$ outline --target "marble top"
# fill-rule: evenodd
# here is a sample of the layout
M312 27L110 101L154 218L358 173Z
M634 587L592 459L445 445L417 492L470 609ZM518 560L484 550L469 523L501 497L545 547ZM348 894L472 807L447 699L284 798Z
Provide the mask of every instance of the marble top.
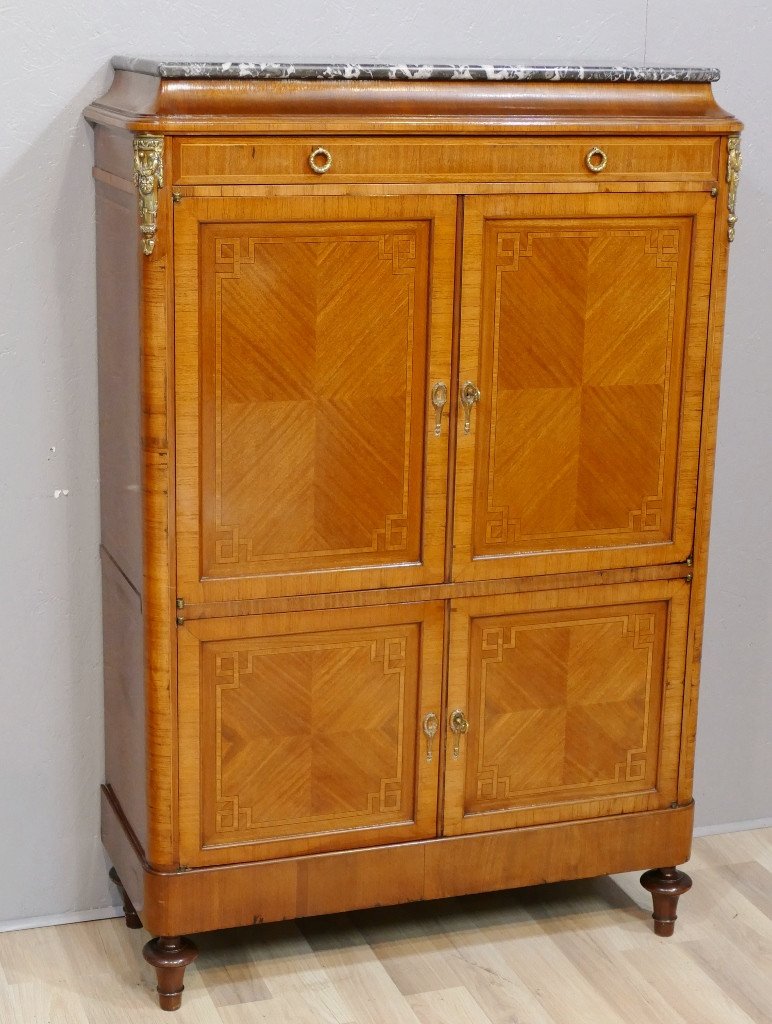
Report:
M358 80L533 81L644 82L673 82L704 83L717 81L720 75L719 70L714 68L603 66L544 66L496 64L428 64L316 63L232 61L163 61L151 59L117 56L112 61L114 69L133 71L168 79Z

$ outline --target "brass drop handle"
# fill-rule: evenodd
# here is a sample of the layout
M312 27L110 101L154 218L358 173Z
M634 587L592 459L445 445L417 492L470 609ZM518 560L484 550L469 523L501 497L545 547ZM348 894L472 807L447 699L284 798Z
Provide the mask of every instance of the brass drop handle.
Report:
M585 163L589 171L593 173L599 173L603 171L607 165L608 159L607 155L603 150L598 147L592 147L585 156Z
M467 381L462 385L460 397L462 405L464 409L464 434L470 433L471 419L471 411L474 404L480 401L481 395L480 391L473 382Z
M457 709L450 713L449 723L450 728L455 737L453 749L453 758L458 759L460 752L460 745L461 737L469 730L469 724L462 709Z
M427 742L426 759L427 763L432 762L433 758L432 742L438 731L439 725L439 720L437 715L433 712L429 712L423 717L422 725L423 731L427 738Z
M308 158L309 165L312 171L317 174L325 174L330 170L333 160L331 153L326 149L322 147L316 147L310 154Z
M445 383L441 382L434 383L431 393L431 402L435 412L435 422L434 433L436 437L441 435L443 409L448 399L448 389Z

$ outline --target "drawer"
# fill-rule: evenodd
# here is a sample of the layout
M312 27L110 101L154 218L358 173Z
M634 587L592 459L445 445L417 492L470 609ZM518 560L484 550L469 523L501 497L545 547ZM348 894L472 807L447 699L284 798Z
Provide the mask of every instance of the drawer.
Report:
M316 137L180 138L175 142L175 184L311 183L317 181L356 182L507 181L613 180L678 180L716 178L718 166L718 140L714 138L596 137L566 138L397 138L325 136Z

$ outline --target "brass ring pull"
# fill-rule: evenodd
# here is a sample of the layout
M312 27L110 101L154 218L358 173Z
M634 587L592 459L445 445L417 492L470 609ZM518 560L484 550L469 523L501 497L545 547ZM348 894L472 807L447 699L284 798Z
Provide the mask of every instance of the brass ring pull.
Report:
M316 147L310 154L308 159L309 165L312 171L317 174L325 174L330 170L333 160L331 153L326 149L322 147Z
M585 163L589 171L593 173L599 173L603 171L607 165L608 159L607 155L603 150L598 147L593 147L587 154L585 158Z
M453 758L458 759L460 752L460 745L461 737L469 731L469 724L462 709L457 709L450 713L449 722L450 728L455 737L453 749Z

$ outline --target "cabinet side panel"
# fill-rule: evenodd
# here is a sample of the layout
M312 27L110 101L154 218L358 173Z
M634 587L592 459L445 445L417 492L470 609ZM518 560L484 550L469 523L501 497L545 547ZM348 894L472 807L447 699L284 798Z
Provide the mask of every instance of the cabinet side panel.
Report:
M115 794L125 815L144 850L147 844L147 826L145 760L146 756L145 724L143 630L141 599L109 556L102 552L102 588L105 706L105 778Z
M719 400L729 253L728 222L727 145L725 140L722 145L715 219L708 346L704 388L702 428L700 446L700 463L693 558L693 581L691 598L685 696L679 777L679 804L692 800L699 684L700 679L706 591Z
M170 581L169 504L173 501L167 419L170 387L167 307L170 299L167 269L169 191L161 189L154 252L148 257L141 253L136 187L131 179L133 163L132 134L98 131L96 145L97 208L102 502L102 548L137 599L142 614L130 624L117 620L109 632L125 649L127 632L132 638L131 658L141 659L142 671L131 671L130 705L136 728L118 742L111 738L110 769L119 798L133 804L133 811L123 807L133 829L141 836L148 861L163 868L172 864L174 785L173 740L175 691L171 639L174 594ZM106 679L107 718L119 730L124 711L112 680ZM105 607L105 618L119 617L114 608Z
M145 676L148 731L147 786L148 808L147 860L156 868L175 865L174 840L176 821L176 644L174 636L174 535L171 526L174 514L174 438L168 428L173 411L175 383L172 364L173 338L173 306L170 225L171 196L169 188L161 188L159 196L156 239L152 255L140 257L141 277L143 517ZM165 173L171 175L165 147Z
M95 126L94 141L95 165L102 170L129 181L133 178L133 158L132 147L127 141L129 137L125 131L101 126ZM133 253L136 257L136 248Z
M98 322L101 543L135 588L142 593L141 399L140 384L139 284L136 223L136 201L128 181L125 190L96 181Z
M113 172L129 172L131 147L126 135L122 145L128 155L121 168L112 160L105 162L99 139L95 146L98 171L111 171L110 183L96 179L96 207L100 479L105 727L105 776L144 849L147 836L144 659L142 518L141 365L139 310L140 298L139 265L136 224L137 206L133 183Z

